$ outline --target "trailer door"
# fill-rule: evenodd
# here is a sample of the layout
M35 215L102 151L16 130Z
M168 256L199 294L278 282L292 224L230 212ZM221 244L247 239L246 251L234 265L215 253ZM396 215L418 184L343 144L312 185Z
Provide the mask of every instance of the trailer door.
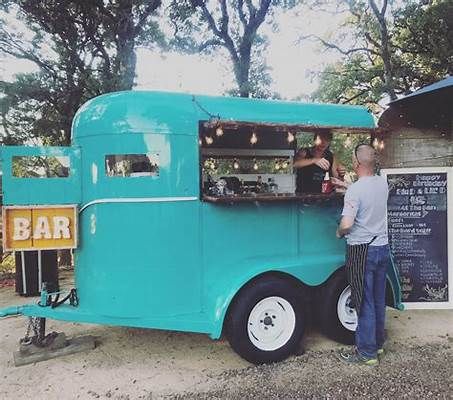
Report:
M80 149L73 147L39 147L17 146L8 146L1 149L3 205L44 205L67 204L79 204L81 200L80 169Z

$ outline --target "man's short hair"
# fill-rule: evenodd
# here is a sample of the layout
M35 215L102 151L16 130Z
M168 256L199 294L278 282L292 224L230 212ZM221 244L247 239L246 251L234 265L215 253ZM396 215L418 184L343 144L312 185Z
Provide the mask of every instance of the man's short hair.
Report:
M354 151L355 158L357 159L358 163L366 167L373 169L376 167L377 157L375 149L371 145L364 143L357 145Z

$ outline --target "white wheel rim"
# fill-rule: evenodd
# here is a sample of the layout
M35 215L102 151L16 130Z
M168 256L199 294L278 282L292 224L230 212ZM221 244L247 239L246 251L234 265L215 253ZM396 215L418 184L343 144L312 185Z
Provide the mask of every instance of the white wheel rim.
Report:
M357 314L355 309L350 307L351 295L351 290L350 286L347 286L340 295L337 306L337 311L339 320L346 329L350 331L355 331L357 327Z
M286 344L292 336L295 329L296 322L296 318L294 310L292 306L288 301L280 297L274 296L263 299L254 306L249 315L247 323L247 329L249 338L254 345L259 349L265 351L272 351L280 348Z

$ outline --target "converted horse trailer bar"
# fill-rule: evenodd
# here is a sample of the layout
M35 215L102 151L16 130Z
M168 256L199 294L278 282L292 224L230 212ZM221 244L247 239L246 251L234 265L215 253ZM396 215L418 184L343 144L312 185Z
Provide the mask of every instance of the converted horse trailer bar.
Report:
M342 196L337 194L301 195L294 194L294 176L291 163L296 150L294 136L295 132L375 133L375 122L364 107L162 93L133 91L108 94L93 99L80 108L74 119L71 147L4 147L2 151L5 224L4 247L15 250L74 248L75 288L64 304L43 289L40 303L0 309L0 315L22 314L28 316L70 321L206 333L216 340L225 332L232 346L241 356L254 363L279 361L294 352L303 334L309 312L314 312L325 332L337 340L351 342L356 324L355 311L349 307L349 290L344 271L345 243L334 236L342 205ZM388 267L388 304L400 307L399 280L392 265ZM241 164L245 167L238 174L235 167Z

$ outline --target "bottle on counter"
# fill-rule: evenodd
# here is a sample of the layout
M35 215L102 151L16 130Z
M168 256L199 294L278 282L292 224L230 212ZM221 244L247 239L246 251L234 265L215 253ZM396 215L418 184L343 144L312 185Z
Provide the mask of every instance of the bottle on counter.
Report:
M273 178L268 178L268 189L270 193L277 193L278 189L278 185L275 182Z
M333 190L333 186L331 181L330 178L329 173L330 172L326 171L323 182L322 181L321 192L325 194L329 193Z

